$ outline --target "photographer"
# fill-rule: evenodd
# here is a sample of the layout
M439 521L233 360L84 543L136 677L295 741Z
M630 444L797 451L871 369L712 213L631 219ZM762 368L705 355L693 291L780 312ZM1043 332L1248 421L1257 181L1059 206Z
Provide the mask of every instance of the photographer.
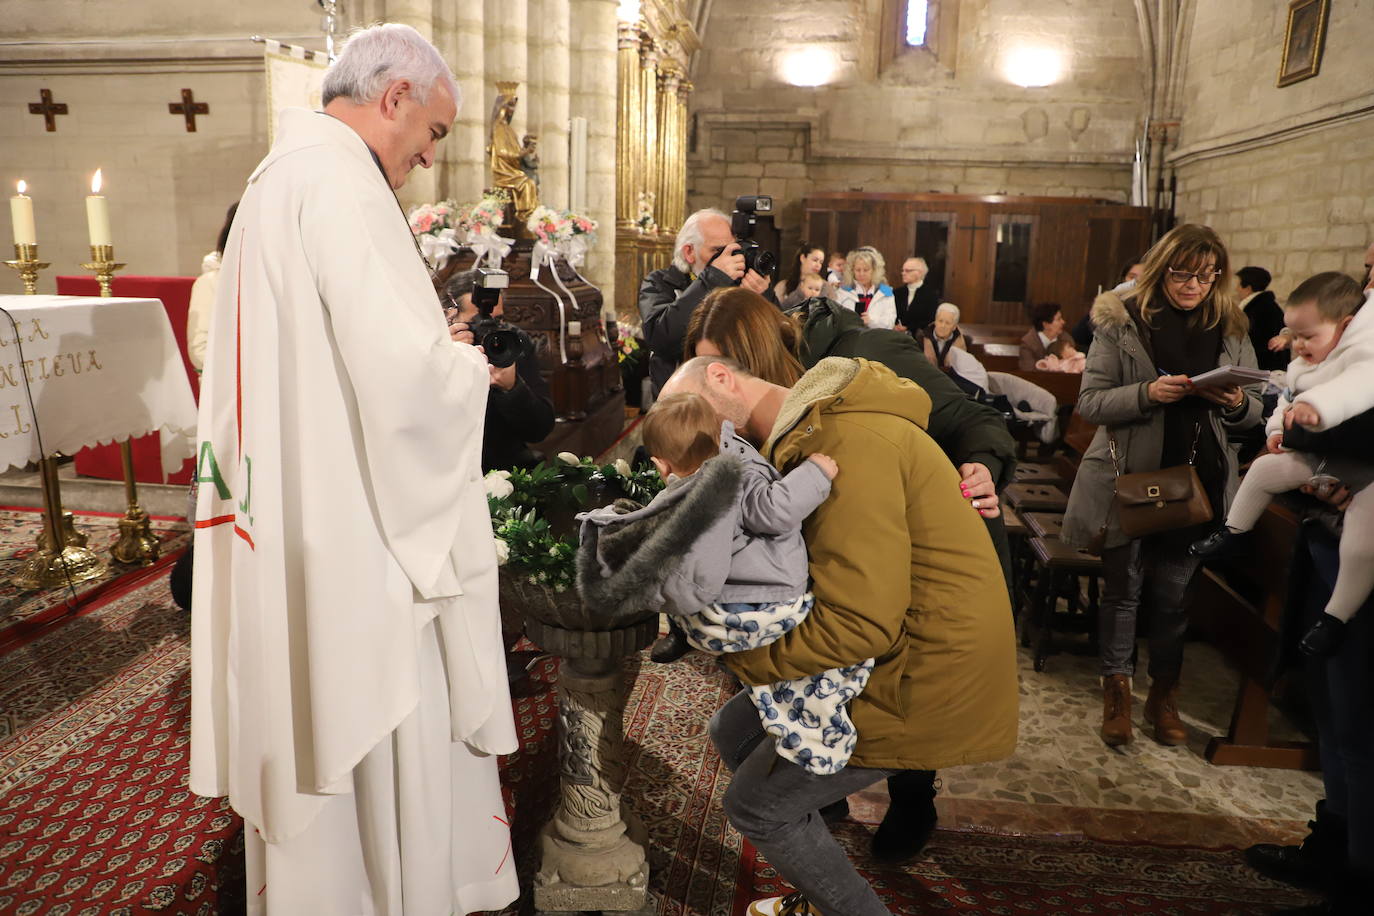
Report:
M523 331L517 331L526 342L515 362L503 368L488 366L491 386L487 403L481 462L483 472L533 466L541 458L527 444L544 440L554 429L555 413L548 387L541 374L533 346ZM472 326L480 321L481 313L472 298L478 278L478 270L456 273L446 284L445 291L457 308L446 309L451 339L465 343L475 343ZM498 300L490 313L491 318L500 318L504 307Z
M746 269L746 259L732 230L731 218L716 209L704 209L694 213L686 219L676 238L672 265L645 276L639 291L639 304L644 338L651 352L649 373L655 395L681 361L684 334L691 315L708 292L718 287L743 286L774 301L768 276Z

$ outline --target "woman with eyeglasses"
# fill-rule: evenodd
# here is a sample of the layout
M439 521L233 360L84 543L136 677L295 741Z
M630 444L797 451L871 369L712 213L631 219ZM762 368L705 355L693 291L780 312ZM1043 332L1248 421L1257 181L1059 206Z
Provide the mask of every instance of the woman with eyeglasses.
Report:
M1099 429L1079 466L1063 524L1062 540L1083 548L1102 537L1103 589L1098 613L1104 705L1101 739L1115 747L1132 741L1131 703L1137 611L1146 602L1152 612L1148 645L1150 685L1143 716L1162 745L1183 745L1188 736L1177 709L1187 620L1183 596L1200 562L1186 551L1197 535L1190 529L1131 539L1122 532L1114 502L1113 441L1121 475L1193 463L1217 519L1223 518L1238 485L1236 449L1228 444L1227 431L1248 429L1261 421L1259 387L1195 387L1189 379L1222 365L1257 366L1245 319L1233 296L1228 254L1219 237L1209 227L1187 224L1169 231L1145 256L1142 273L1131 290L1103 293L1093 304L1094 341L1087 357L1077 411Z

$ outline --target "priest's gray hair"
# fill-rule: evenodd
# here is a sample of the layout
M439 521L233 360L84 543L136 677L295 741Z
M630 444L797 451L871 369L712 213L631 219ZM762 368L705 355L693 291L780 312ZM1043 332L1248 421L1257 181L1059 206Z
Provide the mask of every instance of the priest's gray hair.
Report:
M704 267L707 258L703 258L702 248L704 241L704 234L701 224L703 220L716 217L729 221L729 217L718 209L709 208L695 211L685 220L676 237L672 264L684 273L691 273L693 265L687 262L683 254L684 247L691 245L700 269Z
M461 93L449 67L435 47L410 25L388 23L352 30L340 56L328 68L322 87L322 102L326 107L334 98L345 97L358 104L368 104L377 100L390 84L398 80L411 81L415 101L426 105L429 93L437 82L448 88L456 106L461 107Z

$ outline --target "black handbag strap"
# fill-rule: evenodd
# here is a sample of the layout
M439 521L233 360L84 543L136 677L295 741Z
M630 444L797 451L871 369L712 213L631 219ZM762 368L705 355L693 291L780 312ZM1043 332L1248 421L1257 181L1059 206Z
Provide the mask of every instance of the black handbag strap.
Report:
M1109 428L1108 435L1109 454L1111 459L1114 476L1118 478L1123 476L1120 467L1120 453L1114 435ZM1194 424L1194 433L1187 462L1188 466L1195 466L1198 446L1200 440L1201 428L1200 421Z

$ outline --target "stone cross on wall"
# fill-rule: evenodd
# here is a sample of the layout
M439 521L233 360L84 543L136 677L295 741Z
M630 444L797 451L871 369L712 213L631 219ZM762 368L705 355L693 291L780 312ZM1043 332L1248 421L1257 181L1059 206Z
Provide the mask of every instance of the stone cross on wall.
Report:
M181 91L182 103L169 103L169 113L185 116L186 132L196 132L197 128L195 119L197 115L208 115L209 107L207 103L195 102L193 90L184 87Z
M56 132L57 128L55 115L68 115L68 107L66 103L54 103L51 90L43 87L40 91L41 103L29 103L29 113L34 114L40 114L44 116L47 132Z

